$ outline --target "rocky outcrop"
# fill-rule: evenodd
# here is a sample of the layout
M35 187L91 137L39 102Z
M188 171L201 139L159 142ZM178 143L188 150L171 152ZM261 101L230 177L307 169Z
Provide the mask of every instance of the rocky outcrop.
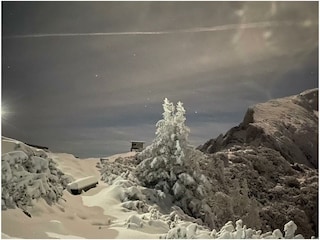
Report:
M279 228L292 219L297 224L299 232L305 237L318 236L318 89L312 89L298 95L272 100L249 108L241 124L229 130L226 134L210 140L198 148L210 156L211 160L200 164L203 171L213 181L216 186L215 192L208 196L209 204L216 216L215 224L219 227L225 222L230 220L243 219L247 226L266 231Z
M220 135L215 139L211 139L203 145L198 148L205 153L213 153L223 149L229 148L236 145L264 146L276 150L290 163L301 163L313 168L318 168L318 89L313 89L303 92L298 95L272 100L265 103L258 104L248 109L243 121L240 125L231 129L224 135Z

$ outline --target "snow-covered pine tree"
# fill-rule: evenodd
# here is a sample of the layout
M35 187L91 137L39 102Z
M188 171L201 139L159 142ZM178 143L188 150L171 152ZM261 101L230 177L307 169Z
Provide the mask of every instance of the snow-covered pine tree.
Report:
M210 208L204 200L207 193L211 189L211 185L205 176L200 173L198 162L206 156L188 143L189 128L185 124L185 111L182 102L178 102L176 107L165 98L163 105L163 119L159 120L156 125L157 129L155 138L150 146L149 146L137 156L140 163L136 168L135 174L142 185L162 191L166 194L172 195L175 203L183 209L186 213L203 220L211 214Z
M186 118L185 117L185 110L183 106L183 103L179 101L177 104L174 120L175 130L174 128L175 150L174 155L176 160L178 164L183 165L183 161L185 160L185 150L189 149L191 147L189 146L188 145L188 135L190 131L188 127L186 127L185 122Z
M155 134L156 136L151 145L138 155L138 159L142 161L137 167L136 174L142 184L148 187L159 189L167 193L170 191L170 184L168 184L173 176L170 172L170 166L169 162L173 162L173 158L175 149L174 133L175 129L174 123L175 115L175 108L173 104L166 98L163 104L163 119L159 120L156 125L157 129Z

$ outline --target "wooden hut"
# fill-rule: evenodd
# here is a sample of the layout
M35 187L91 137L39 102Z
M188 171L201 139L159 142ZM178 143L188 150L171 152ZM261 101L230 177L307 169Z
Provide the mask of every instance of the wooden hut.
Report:
M144 143L146 142L142 141L131 141L131 150L129 151L133 151L133 150L137 152L141 152L142 151L144 147Z

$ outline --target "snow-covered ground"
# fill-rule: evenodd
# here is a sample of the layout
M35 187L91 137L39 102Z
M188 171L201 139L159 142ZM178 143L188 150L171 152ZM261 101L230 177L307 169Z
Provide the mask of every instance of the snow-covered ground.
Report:
M9 209L2 211L2 238L102 238L159 238L160 234L166 233L169 229L163 229L163 226L154 223L140 230L128 228L127 220L131 216L138 213L134 211L129 211L122 207L122 203L120 197L124 190L119 186L109 186L102 181L99 182L98 186L80 195L73 195L66 190L63 191L63 199L60 199L57 204L50 206L42 199L34 201L34 207L29 208L30 218L19 208ZM61 171L75 179L82 178L88 176L95 176L100 179L100 174L96 165L101 160L97 158L79 159L70 154L62 153L48 153L49 157L53 159L58 165L57 166ZM107 157L109 161L113 161L119 157L126 157L136 155L132 152Z
M43 199L35 200L34 207L28 209L31 216L31 218L24 214L22 210L18 208L14 209L8 209L2 212L2 237L6 238L9 236L13 238L115 238L117 235L117 231L107 228L111 218L107 215L103 214L103 209L97 206L88 207L83 202L83 198L86 196L94 195L107 186L100 181L98 186L80 195L73 195L66 190L63 191L63 199L60 199L57 204L50 206ZM58 168L76 179L87 176L95 175L99 180L99 173L95 165L100 159L89 159L83 160L75 158L73 155L61 153L57 154L50 153L49 155L54 161L58 163Z
M42 198L32 200L33 207L27 206L27 214L19 208L2 210L2 217L1 226L2 238L100 238L115 238L122 239L137 238L141 239L178 238L261 238L277 238L285 235L293 237L292 233L296 226L293 222L287 224L285 228L287 233L282 234L280 230L263 234L259 231L248 229L240 219L235 223L229 222L220 230L212 230L187 220L182 220L182 210L177 207L175 211L165 214L160 212L159 206L149 205L140 200L144 198L141 192L144 188L136 185L120 176L109 185L100 180L101 161L105 164L112 163L118 158L132 158L136 153L130 152L99 159L95 158L79 159L70 154L62 153L47 153L47 159L52 159L60 171L69 176L74 180L90 176L96 177L99 181L97 186L79 195L73 195L65 189L62 196L57 203L50 205ZM24 148L31 149L27 146L23 145Z

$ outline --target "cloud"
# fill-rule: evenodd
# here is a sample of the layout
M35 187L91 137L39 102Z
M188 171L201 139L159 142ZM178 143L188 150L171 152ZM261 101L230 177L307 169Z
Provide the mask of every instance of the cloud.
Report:
M201 33L221 31L249 29L266 28L284 26L290 26L298 24L302 24L305 26L311 26L313 23L310 21L301 23L286 21L277 21L279 22L271 21L267 21L263 22L258 22L235 24L228 24L219 26L209 27L200 27L194 28L173 30L163 31L135 31L129 32L131 31L121 32L101 32L79 33L45 33L31 34L19 35L3 36L3 39L8 39L31 38L46 38L72 37L97 36L95 37L104 36L115 36L146 35L163 35L172 34L195 33Z
M3 6L3 53L2 98L14 113L3 126L3 134L27 142L46 145L54 150L74 153L79 156L106 155L128 150L132 138L151 142L154 136L155 124L161 117L163 100L166 96L172 102L182 101L187 111L187 124L191 129L190 141L197 145L224 132L241 121L248 106L272 98L290 95L318 85L318 10L316 2L293 3L289 2L154 2L46 2L41 3L5 2Z

